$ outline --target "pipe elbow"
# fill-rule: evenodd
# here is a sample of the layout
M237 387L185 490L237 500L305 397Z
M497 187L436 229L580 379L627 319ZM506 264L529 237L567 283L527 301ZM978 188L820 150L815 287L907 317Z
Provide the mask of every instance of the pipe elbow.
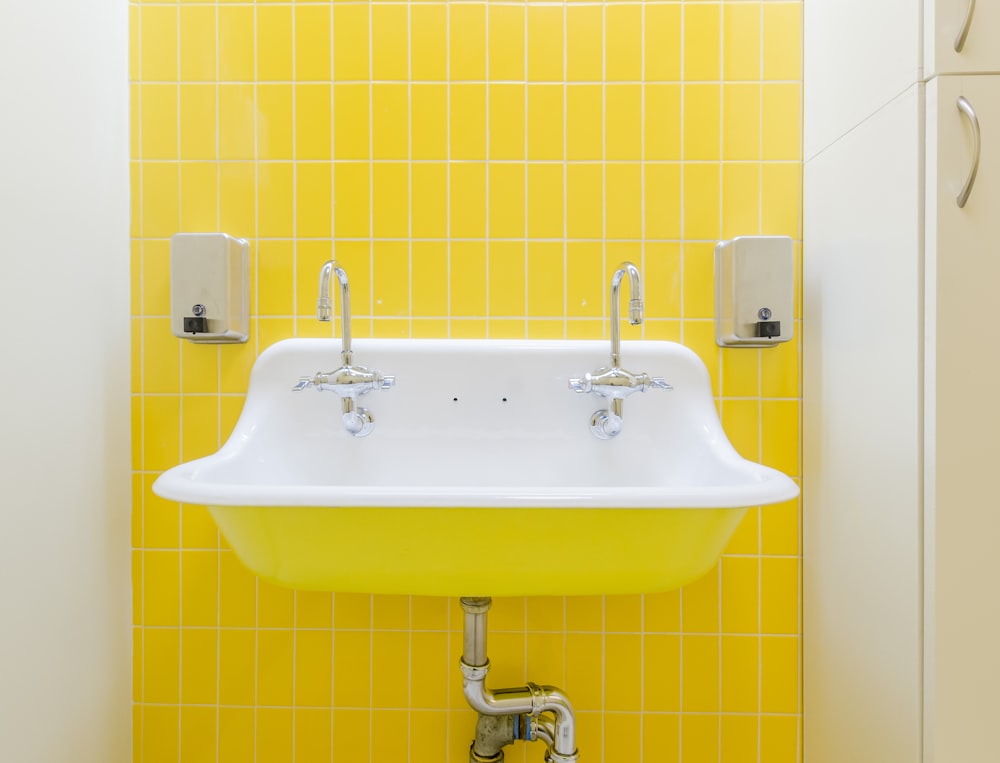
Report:
M491 693L485 688L485 671L483 677L470 677L467 673L463 679L463 692L468 705L477 712L484 715L491 715L498 714L494 711ZM469 666L463 663L462 666L464 674Z
M556 716L557 720L567 721L572 721L574 717L574 712L570 700L561 690L556 687L550 686L535 687L540 690L542 697L542 708L539 712L551 712Z
M575 761L577 753L575 741L575 713L567 696L558 688L550 686L539 687L544 698L541 712L550 712L555 718L555 722L551 728L552 742L548 745L553 753L564 757L551 759L556 760Z

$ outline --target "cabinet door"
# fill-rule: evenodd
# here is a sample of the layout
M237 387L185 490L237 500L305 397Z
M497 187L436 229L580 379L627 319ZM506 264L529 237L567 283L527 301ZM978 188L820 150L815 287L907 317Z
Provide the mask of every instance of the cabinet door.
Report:
M997 760L995 724L1000 715L1000 592L1000 387L1000 80L1000 76L939 77L927 85L927 189L925 259L925 653L926 657L925 706L928 724L927 763ZM955 104L962 95L976 111L981 132L981 154L976 181L965 207L959 208L955 198L969 174L975 148L970 121Z
M1000 73L1000 4L995 0L926 0L924 7L925 50L924 55L924 74L925 80L940 74L975 73ZM961 50L956 50L957 42L964 30L965 34Z

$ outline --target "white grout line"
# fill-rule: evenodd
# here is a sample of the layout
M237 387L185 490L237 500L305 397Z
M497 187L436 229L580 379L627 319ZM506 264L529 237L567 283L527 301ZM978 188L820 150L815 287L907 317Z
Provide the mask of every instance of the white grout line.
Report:
M763 232L763 187L764 183L763 160L764 132L765 128L763 95L764 67L764 4L760 3L759 15L759 38L758 45L760 53L759 75L758 136L758 158L760 162L758 173L758 212L759 216L758 230ZM757 565L757 630L758 634L757 647L757 708L759 714L763 705L763 641L760 637L763 623L762 601L763 595L763 559L759 555ZM758 403L758 453L763 454L763 400ZM757 756L759 761L762 751L761 747L762 723L758 713L757 722ZM757 508L758 524L758 555L762 550L762 510ZM761 370L760 354L758 350L758 395L763 393L760 374Z
M682 163L680 170L680 190L679 230L681 241L679 259L681 289L679 294L680 316L679 341L684 344L685 324L684 276L687 253L685 245L686 235L685 183L686 174L683 162L685 158L685 132L683 128L686 111L685 60L686 49L685 42L685 15L686 5L679 8L680 40L679 61L680 73L680 104L678 117L681 127L679 152ZM684 740L682 719L684 711L684 695L683 688L685 679L684 662L684 637L678 637L678 674L679 688L678 705L679 715L677 727L677 752L678 760L683 760L683 746ZM679 631L684 632L684 592L682 588L679 594Z
M215 116L216 132L215 155L217 160L221 156L220 135L220 92L219 88L221 39L218 1L215 5L215 80ZM222 652L221 627L217 627L215 643L216 654L215 667L215 722L214 759L218 761L221 730L219 703L221 699L221 656ZM219 541L220 533L216 528L216 574L218 582L216 586L216 624L221 625L222 600L221 595L222 560ZM216 402L216 446L218 447L222 432L222 399L219 395ZM217 389L221 390L221 349L217 347L216 368L216 379ZM216 175L216 187L221 189L221 162ZM217 198L216 220L220 220L221 193ZM181 389L183 393L183 351L181 357L179 370L181 375ZM255 193L255 227L258 216L256 210L257 202ZM255 188L257 187L256 168L255 163ZM256 86L254 86L254 96L256 104ZM256 252L258 246L255 242L254 247ZM253 128L256 129L256 119Z
M368 2L368 73L369 77L368 88L368 157L367 161L369 170L368 177L369 186L368 191L369 202L368 217L368 234L367 238L369 258L369 316L375 316L376 294L378 287L376 276L374 244L375 228L375 180L373 159L374 155L374 103L375 87L372 79L374 71L374 15L373 4ZM374 324L373 320L368 320L369 335Z
M453 332L452 303L452 249L451 240L452 228L451 169L452 165L451 148L452 133L450 116L451 110L451 6L449 5L445 14L445 74L447 85L445 90L446 106L445 136L446 162L447 171L445 175L445 227L448 237L446 261L446 293L448 310L447 325L447 337L451 337Z
M136 145L136 164L138 168L138 188L133 188L132 193L138 196L138 205L135 200L130 201L130 228L136 224L139 229L129 234L139 236L139 351L142 358L145 341L145 325L144 312L146 308L144 297L145 243L143 236L142 192L143 166L143 132L142 128L143 76L141 49L143 34L143 8L133 4L136 16L136 31L138 50L136 54L136 104L132 107L138 110ZM140 578L138 602L139 613L132 612L133 626L137 620L141 623L139 630L140 663L138 668L140 688L138 703L144 709L147 692L146 657L145 588L146 573L145 566L146 500L146 480L142 479L141 509L142 515L142 550L139 554L138 570ZM140 435L139 450L139 464L131 464L134 474L136 465L145 471L145 384L143 363L138 364L138 394L132 393L131 402L138 401ZM137 763L143 763L145 740L145 725L142 711L140 709L138 729L131 728L131 754L139 753ZM134 679L131 694L133 698L132 705L136 705ZM136 437L137 432L132 432L132 438Z
M568 195L568 175L569 163L567 155L568 143L568 129L567 110L569 94L569 88L564 86L563 97L564 108L563 131L564 170L564 239L562 243L562 271L563 277L562 300L562 339L568 338L568 332L569 324L567 318L569 303L568 279L569 267L568 206L566 202ZM566 4L564 8L564 44L563 48L564 68L564 78L568 80L569 72L568 41L569 10L570 6ZM525 171L526 182L525 193L525 222L527 227L528 214L527 179L527 165ZM525 162L528 163L527 144L525 144ZM603 172L602 168L602 208L603 206ZM603 70L603 36L602 38L602 72ZM603 232L603 214L602 210L602 234ZM526 287L528 280L528 275L526 271Z
M724 9L720 4L719 9L718 40L719 51L718 69L719 73L718 92L719 127L718 146L719 170L718 190L719 206L719 233L721 237L726 213L724 189L725 127L724 73L725 69L725 32ZM718 625L720 632L717 650L717 700L720 713L722 708L724 671L722 637L724 592L723 587L723 563L721 559L715 565L718 572L717 595L718 599L717 608ZM723 752L723 725L720 718L717 731L717 758L721 763ZM724 377L724 358L720 347L718 358L720 373L720 392L724 395L723 381Z
M484 118L485 122L484 171L484 181L485 185L484 198L485 211L484 216L484 235L486 242L484 249L485 265L485 304L484 311L486 315L490 317L490 254L491 250L490 229L491 196L490 191L490 97L489 38L489 10L488 6L483 6L484 20L484 31L483 48L484 52L485 96L485 111ZM486 323L486 337L490 338L491 322L487 316Z
M406 34L407 54L407 80L406 84L407 100L407 227L408 239L407 243L408 287L408 328L407 337L414 337L413 308L414 303L413 218L413 125L412 108L413 100L412 96L413 70L412 62L413 54L412 48L413 30L411 5L407 2Z
M291 759L295 760L296 740L296 717L297 659L298 640L296 634L295 626L298 609L298 597L294 595L291 598L292 647L291 652L291 698L290 702L291 728ZM297 29L296 6L291 5L291 26L292 30L291 49L291 64L293 81L297 75L296 69L297 59L296 55ZM293 161L297 151L297 122L295 113L298 94L298 84L292 85ZM255 207L255 235L259 236L259 207ZM259 184L259 165L255 161L255 166L258 170L255 174L258 179L256 186L255 199L259 199L260 191ZM259 237L254 250L257 254L258 264L255 281L259 284ZM259 328L255 333L259 351ZM293 184L293 194L295 194L294 183ZM293 215L295 214L293 201ZM257 307L259 312L259 300Z
M183 554L178 550L178 569L177 574L178 596L177 610L178 636L178 663L177 690L178 704L183 696L183 675L184 653L180 627L182 620L183 598ZM177 117L176 130L176 149L177 165L176 170L177 192L177 209L179 226L183 231L181 169L181 88L178 84L177 89L176 113ZM181 10L179 4L176 13L176 53L177 77L180 81L182 47ZM178 464L183 456L184 429L184 396L179 394L178 405L179 414L178 425ZM183 506L178 508L178 538L180 543L183 538ZM181 714L178 708L177 719L177 735L179 741L182 737ZM178 744L178 763L183 763L180 759L182 745ZM181 356L181 349L179 344L176 352ZM179 360L179 376L182 371Z
M643 594L640 598L640 631L644 634L639 638L640 660L639 687L639 736L638 743L640 760L644 760L646 756L645 744L646 674L645 603L646 598ZM645 85L640 85L640 176L641 197L640 202L640 236L645 242L647 233L647 216L649 211L646 205L646 91ZM644 4L640 9L640 78L644 83L646 79L646 8ZM639 265L642 273L646 273L645 247L642 246ZM648 279L646 279L644 298L648 292L650 284ZM646 338L646 327L644 323L641 330L641 337Z
M601 133L601 201L602 209L601 236L602 240L601 251L601 283L604 284L608 267L607 262L607 244L608 228L607 211L608 201L607 134L608 130L607 111L607 50L608 46L607 33L607 18L608 8L606 4L601 5L601 48L602 52L601 63L601 108L602 112ZM606 338L603 327L607 326L610 311L609 296L602 287L601 308L602 338Z

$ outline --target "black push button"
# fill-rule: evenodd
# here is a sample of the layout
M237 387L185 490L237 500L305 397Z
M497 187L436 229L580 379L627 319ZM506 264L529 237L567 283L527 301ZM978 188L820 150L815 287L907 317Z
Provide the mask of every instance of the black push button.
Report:
M183 322L183 329L185 333L197 334L198 333L207 333L208 330L207 317L184 317Z
M781 335L780 325L780 321L758 321L756 324L756 336L760 338L773 338Z

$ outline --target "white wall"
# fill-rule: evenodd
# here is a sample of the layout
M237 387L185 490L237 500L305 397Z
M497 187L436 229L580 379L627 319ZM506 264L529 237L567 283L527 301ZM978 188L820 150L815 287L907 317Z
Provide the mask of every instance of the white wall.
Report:
M47 0L8 0L0 4L0 420L0 759L14 763L116 763L130 759L129 368L128 98L128 6L123 0Z
M922 85L914 84L804 166L803 371L803 599L804 760L808 763L913 763L921 758L922 579L921 574L921 267L920 246Z
M803 131L804 157L807 161L857 127L876 111L901 94L921 78L921 3L914 0L811 0L803 3L804 19L804 98Z
M920 3L910 0L820 0L804 3L804 182L803 349L803 755L807 763L916 763L922 756L922 466L922 247L923 162Z

